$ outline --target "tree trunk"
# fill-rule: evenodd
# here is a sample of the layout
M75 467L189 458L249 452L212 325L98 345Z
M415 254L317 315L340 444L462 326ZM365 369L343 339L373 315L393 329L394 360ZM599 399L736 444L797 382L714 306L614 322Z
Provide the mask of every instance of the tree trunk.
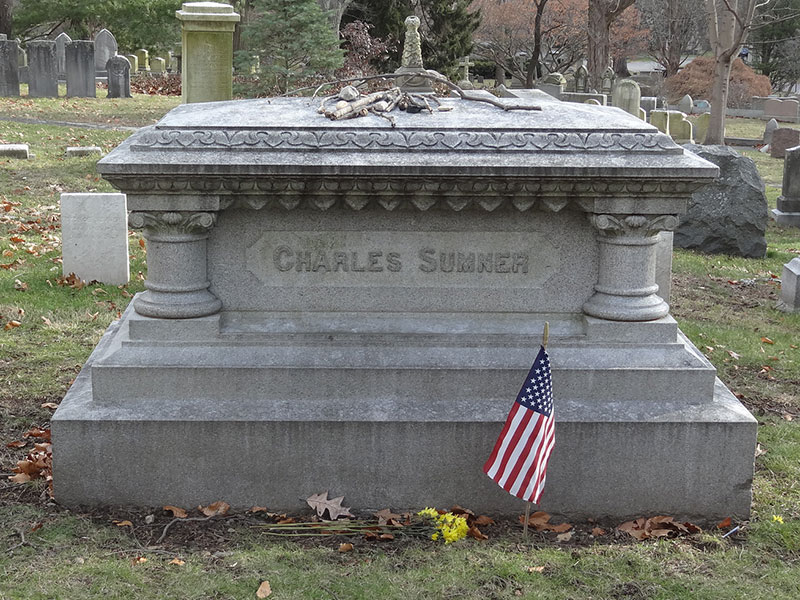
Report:
M548 0L540 0L536 5L536 12L534 20L534 42L531 59L528 64L526 76L526 88L532 88L534 79L540 78L543 72L541 64L542 31L541 24L543 13Z
M495 65L495 86L505 85L505 71L504 67L500 65Z
M627 57L623 55L615 56L613 60L613 66L615 74L620 77L630 77L631 75L627 65Z
M714 76L711 95L711 110L706 138L703 143L707 145L724 145L725 123L725 117L728 97L729 79L732 62L732 58L722 55L715 58L714 72Z
M13 9L14 0L0 0L0 33L7 34L8 39L12 39Z
M587 61L587 68L589 76L589 88L600 90L602 82L602 74L609 65L610 49L610 22L606 20L605 6L596 1L589 1L587 30L588 34Z

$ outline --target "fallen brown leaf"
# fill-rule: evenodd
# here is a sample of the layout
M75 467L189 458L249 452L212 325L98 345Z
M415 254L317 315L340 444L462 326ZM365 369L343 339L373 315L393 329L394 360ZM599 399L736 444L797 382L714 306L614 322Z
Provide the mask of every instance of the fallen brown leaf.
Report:
M185 518L189 515L186 510L182 508L170 505L163 506L163 510L168 511L173 513L173 518ZM206 516L211 516L210 514Z
M58 404L56 403L50 402L46 402L39 405L43 408L53 409L57 409L58 408Z
M560 533L566 532L572 529L572 525L568 523L563 523L554 526L549 524L546 528L553 532Z
M562 533L556 536L556 540L559 542L565 542L570 540L573 536L573 532L569 531L571 532Z
M113 523L119 527L133 527L133 523L129 520L121 520L123 521L118 520L114 520Z
M258 506L254 506L250 508L248 512L252 513L267 512L267 508L265 507Z
M330 520L336 520L340 517L354 517L349 511L349 507L343 507L341 504L345 496L328 499L328 491L309 496L306 500L307 504L316 511L318 516L322 518L327 510Z
M488 536L484 534L479 530L477 526L473 525L468 529L467 536L477 540L487 540Z
M182 560L177 557L176 557L171 560L168 564L171 564L181 566L185 565L185 561Z
M763 343L770 344L774 344L774 341L767 337L762 337L761 340Z
M227 514L230 509L230 505L223 501L218 501L205 506L198 506L198 508L202 513L208 517L219 516Z
M394 535L390 533L384 533L379 536L379 539L385 541L389 541L394 540Z
M347 542L345 543L341 543L338 549L338 552L343 553L347 552L352 551L354 547L352 543Z
M594 527L591 532L591 535L595 537L600 537L606 535L606 531L603 529L599 527Z
M494 525L495 521L491 518L485 515L481 515L476 517L473 524L477 526L487 526Z
M545 570L545 566L531 566L527 568L527 572L531 573L538 572L536 573L541 573Z
M256 597L260 599L266 598L271 595L272 591L270 586L269 581L263 581L260 585L256 592Z
M27 443L28 442L21 440L16 441L10 442L5 445L8 448L19 448L24 447Z

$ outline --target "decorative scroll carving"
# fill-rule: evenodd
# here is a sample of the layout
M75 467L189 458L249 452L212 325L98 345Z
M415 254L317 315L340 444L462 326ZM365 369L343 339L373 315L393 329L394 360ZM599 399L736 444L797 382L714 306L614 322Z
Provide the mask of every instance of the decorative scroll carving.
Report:
M148 228L158 232L166 232L182 234L196 234L205 233L215 225L217 217L216 213L206 212L131 212L129 216L129 226L133 229L141 229Z
M156 129L141 133L131 147L135 151L154 149L169 151L181 151L196 149L212 150L217 149L248 151L254 150L309 151L317 150L358 152L363 150L449 152L480 152L501 150L507 152L573 152L578 151L592 153L626 152L666 154L682 154L682 149L663 133L567 132L474 131L408 130L391 129L325 130L208 130Z
M618 235L631 236L652 236L662 231L671 231L678 227L679 221L678 217L674 215L628 215L590 214L589 219L592 225L602 233L612 236Z

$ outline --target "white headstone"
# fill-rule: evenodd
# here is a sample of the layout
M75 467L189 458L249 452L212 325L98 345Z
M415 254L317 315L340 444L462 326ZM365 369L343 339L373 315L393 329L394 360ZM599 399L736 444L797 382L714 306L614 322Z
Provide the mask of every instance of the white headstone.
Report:
M772 135L775 130L779 128L779 125L776 119L773 118L768 121L765 127L764 135L763 139L765 144L771 144L772 140Z
M116 40L112 33L106 29L102 29L94 38L95 46L94 63L96 72L105 72L106 68L106 64L109 59L117 54L118 49Z
M796 257L784 265L781 282L781 296L779 308L788 312L800 312L800 257Z
M63 193L61 197L61 205L63 272L66 275L73 273L81 279L88 281L96 280L110 285L121 285L129 282L129 260L126 194L110 193Z
M613 91L612 98L612 102L613 106L620 108L628 113L638 117L640 116L641 90L638 84L633 80L629 79L625 79L618 82Z
M694 106L693 99L687 94L679 101L677 106L679 111L687 114L691 114Z

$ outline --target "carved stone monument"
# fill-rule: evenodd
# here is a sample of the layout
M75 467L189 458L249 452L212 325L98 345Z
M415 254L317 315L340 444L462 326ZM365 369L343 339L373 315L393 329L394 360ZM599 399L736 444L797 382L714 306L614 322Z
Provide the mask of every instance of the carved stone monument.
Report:
M108 85L108 98L131 98L130 81L131 65L127 58L123 56L117 55L112 57L107 61L106 66Z
M394 73L401 74L426 73L423 63L421 49L421 41L419 33L420 19L415 16L408 16L404 22L406 29L404 41L404 47L400 66ZM430 79L419 77L397 78L397 86L407 91L417 93L433 93Z
M62 505L110 503L193 506L217 498L236 505L300 510L303 497L326 488L363 508L461 504L496 514L520 512L520 504L481 472L541 340L543 324L549 322L557 437L541 509L574 516L662 514L708 517L748 516L757 423L716 376L715 369L678 329L654 279L659 232L675 229L693 191L716 177L718 168L678 147L669 137L623 111L558 102L539 93L541 110L509 110L459 99L438 98L446 111L418 114L396 111L394 125L378 115L332 122L317 113L318 100L283 98L181 105L154 126L141 129L98 163L98 171L127 196L130 226L143 231L148 251L148 280L120 321L110 327L52 419L55 497ZM508 109L531 99L500 99Z
M183 4L181 10L176 11L176 17L181 21L182 31L182 103L188 103L227 100L232 99L233 36L234 28L240 17L230 5L214 2L191 2Z
M65 80L66 76L66 44L71 43L72 41L71 37L63 31L55 38L56 48L56 59L57 71L59 79Z
M93 41L80 40L68 43L65 47L66 59L66 79L67 97L96 97L95 72L95 50Z
M109 59L117 55L118 47L115 37L108 29L103 29L94 37L94 63L96 74L103 76L106 74L106 66Z

